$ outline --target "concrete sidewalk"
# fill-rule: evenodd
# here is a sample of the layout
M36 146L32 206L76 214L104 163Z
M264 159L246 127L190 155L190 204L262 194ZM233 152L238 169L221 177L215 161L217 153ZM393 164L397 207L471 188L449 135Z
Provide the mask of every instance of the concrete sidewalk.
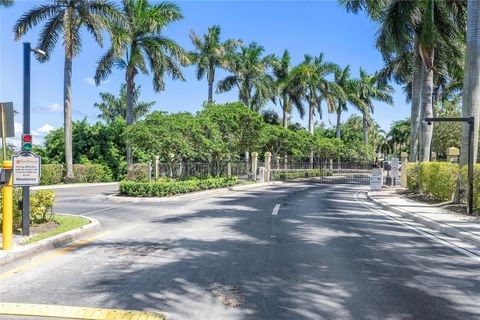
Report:
M112 186L120 184L117 182L105 182L103 183L85 183L65 184L49 185L35 186L30 189L35 190L50 190L59 189L78 188L91 187L108 186Z
M368 192L368 198L375 203L389 210L439 231L445 234L465 241L480 247L480 217L467 216L459 213L453 212L441 207L411 200L397 193L397 189L385 189L380 191L372 191Z

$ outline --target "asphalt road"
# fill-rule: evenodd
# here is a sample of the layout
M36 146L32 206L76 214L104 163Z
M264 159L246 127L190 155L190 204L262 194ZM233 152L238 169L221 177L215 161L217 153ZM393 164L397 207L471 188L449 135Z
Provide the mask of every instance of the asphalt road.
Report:
M115 192L114 187L57 189L57 212L80 214L85 213L99 220L108 232L89 244L6 278L0 282L0 302L36 303L169 312L169 319L458 319L480 319L480 259L430 235L426 236L401 220L369 207L364 197L365 188L355 186L308 184L285 184L253 190L233 192L203 199L148 203L113 202L106 199L106 194Z

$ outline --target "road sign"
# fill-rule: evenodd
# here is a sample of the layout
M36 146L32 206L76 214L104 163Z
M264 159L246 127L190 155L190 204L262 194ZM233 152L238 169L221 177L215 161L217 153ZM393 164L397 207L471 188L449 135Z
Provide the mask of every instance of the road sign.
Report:
M0 108L4 109L3 110L3 114L5 115L5 129L6 137L13 137L15 136L14 123L14 114L13 103L11 102L3 102L1 103L0 104ZM3 122L1 118L2 113L0 111L0 137L2 137L2 124Z
M41 170L41 157L36 155L32 153L23 153L12 157L13 168L12 179L12 184L15 186L35 186L40 184Z
M382 188L383 182L383 178L382 169L380 168L373 168L372 171L370 178L370 189L373 190L381 190Z

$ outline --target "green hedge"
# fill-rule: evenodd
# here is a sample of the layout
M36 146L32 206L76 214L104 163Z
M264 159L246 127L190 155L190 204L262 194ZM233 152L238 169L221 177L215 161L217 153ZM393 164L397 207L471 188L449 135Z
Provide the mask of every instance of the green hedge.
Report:
M415 163L408 163L407 166L407 188L412 192L417 192L418 190L418 165Z
M72 179L64 179L66 172L65 165L61 164L43 164L41 171L41 185L51 185L63 183L84 183L107 182L111 181L111 174L107 172L102 165L98 164L73 164L74 178Z
M432 196L440 200L448 201L453 199L456 189L459 170L458 164L442 162L422 162L418 164L409 164L407 168L407 185L408 189L414 192L420 192L426 195Z
M161 197L204 190L232 186L237 184L237 177L230 177L210 178L204 179L195 179L179 181L166 181L146 182L124 181L120 182L119 191L120 189L120 194L128 196L149 197Z
M281 172L277 172L273 174L273 178L276 179L281 179L279 180L287 179L285 180L291 179L306 178L310 177L329 176L333 175L332 171L328 171L317 169L312 169L310 170L299 171Z
M32 225L39 224L47 221L51 219L52 212L55 201L55 192L51 190L43 190L32 193L30 197L30 221ZM21 228L22 218L22 212L19 207L19 203L22 199L22 189L19 187L13 187L13 226L14 230ZM2 211L2 195L4 194L0 191L0 212ZM0 226L2 225L2 216L0 213Z
M474 167L474 184L473 188L474 207L475 211L479 212L480 210L480 164L475 164ZM467 188L468 180L468 166L464 166L463 168L462 166L462 174L464 181L465 188Z

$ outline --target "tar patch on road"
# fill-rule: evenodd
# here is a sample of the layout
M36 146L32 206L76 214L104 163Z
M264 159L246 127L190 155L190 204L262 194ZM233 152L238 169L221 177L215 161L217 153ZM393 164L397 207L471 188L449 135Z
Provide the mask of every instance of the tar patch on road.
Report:
M226 285L215 282L210 285L209 287L211 294L224 304L231 307L238 308L244 303L244 297L240 294L238 286Z

